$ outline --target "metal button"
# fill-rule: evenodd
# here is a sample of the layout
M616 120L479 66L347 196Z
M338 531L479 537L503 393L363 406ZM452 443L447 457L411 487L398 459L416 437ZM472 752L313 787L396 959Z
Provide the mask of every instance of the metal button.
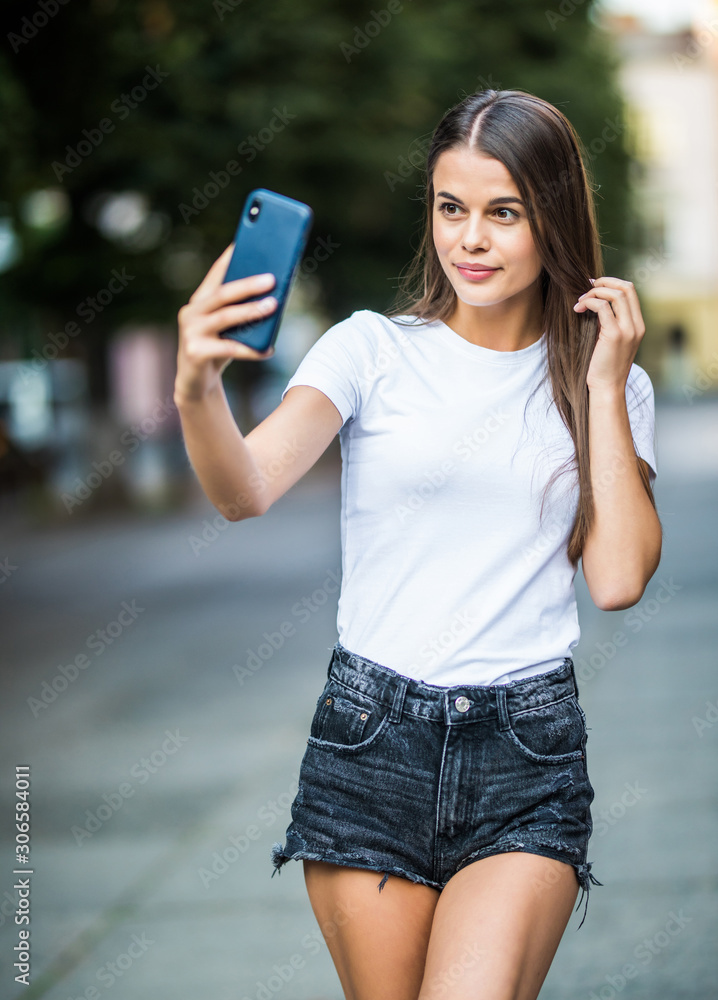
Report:
M469 699L464 696L459 696L455 701L455 705L458 711L462 713L467 711L471 706Z
M366 712L362 712L360 716L360 718L362 721L367 719L368 716Z
M327 697L325 702L327 705L331 705L332 703L332 699L331 697Z

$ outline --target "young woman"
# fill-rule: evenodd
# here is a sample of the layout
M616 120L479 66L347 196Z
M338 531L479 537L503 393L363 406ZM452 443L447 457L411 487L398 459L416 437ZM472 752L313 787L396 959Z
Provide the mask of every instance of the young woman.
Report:
M592 200L575 132L557 108L519 90L472 94L446 113L434 132L427 159L425 235L407 282L419 278L420 291L389 316L362 309L329 329L306 354L274 411L244 438L231 418L220 377L229 360L266 357L216 334L276 306L270 295L260 304L241 301L273 286L266 274L221 285L231 247L219 258L179 316L180 338L175 396L191 461L210 500L235 520L262 514L311 467L339 431L342 454L342 578L336 642L314 713L285 845L275 844L272 858L276 871L290 858L302 860L310 900L348 1000L535 1000L581 890L598 883L587 860L593 793L586 765L586 725L570 654L579 637L573 582L579 557L592 599L604 611L628 608L639 600L660 559L661 527L654 505L653 394L649 377L633 361L645 329L632 283L603 275ZM293 441L293 461L273 462L287 440Z

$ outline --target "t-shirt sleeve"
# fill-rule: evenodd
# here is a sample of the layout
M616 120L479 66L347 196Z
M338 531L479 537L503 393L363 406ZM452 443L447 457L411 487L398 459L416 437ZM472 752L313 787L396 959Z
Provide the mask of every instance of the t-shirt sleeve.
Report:
M629 373L626 386L626 402L636 453L649 464L649 479L652 487L655 480L657 471L655 453L655 403L653 385L646 371L634 363Z
M306 385L315 387L328 396L338 409L344 423L357 414L361 401L361 384L358 374L365 331L356 311L351 316L329 328L309 349L282 392L282 398L293 385Z

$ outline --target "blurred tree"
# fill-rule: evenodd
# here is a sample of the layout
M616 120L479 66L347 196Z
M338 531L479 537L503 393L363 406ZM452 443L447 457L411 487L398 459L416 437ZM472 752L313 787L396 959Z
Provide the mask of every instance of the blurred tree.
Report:
M127 320L171 323L210 263L231 240L242 204L249 190L262 185L308 202L316 212L306 258L314 256L326 312L335 320L358 308L386 309L394 298L396 278L416 248L421 217L421 152L441 114L465 95L485 87L526 89L555 103L570 117L591 152L591 165L600 189L599 210L609 269L620 274L626 250L628 162L620 140L624 113L613 82L613 63L607 44L590 20L593 1L517 0L431 3L426 0L391 0L374 8L354 0L273 0L139 0L39 1L6 0L1 13L4 44L0 62L0 175L7 247L9 225L15 233L15 259L0 277L0 297L13 350L27 356L47 343L48 334L68 328L70 353L90 353L95 395L102 395L102 349L107 335ZM606 141L607 122L618 123L614 139Z

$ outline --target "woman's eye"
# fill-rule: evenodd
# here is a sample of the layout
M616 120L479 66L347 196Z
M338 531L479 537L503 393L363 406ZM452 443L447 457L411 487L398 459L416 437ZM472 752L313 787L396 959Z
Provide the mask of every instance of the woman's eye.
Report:
M460 213L461 209L456 203L443 202L438 205L438 211L448 217L456 218ZM518 213L506 207L500 207L496 209L496 216L502 221L512 221L518 218Z
M439 211L452 217L458 213L448 213L446 210L449 208L459 208L455 203L442 202L439 206Z

